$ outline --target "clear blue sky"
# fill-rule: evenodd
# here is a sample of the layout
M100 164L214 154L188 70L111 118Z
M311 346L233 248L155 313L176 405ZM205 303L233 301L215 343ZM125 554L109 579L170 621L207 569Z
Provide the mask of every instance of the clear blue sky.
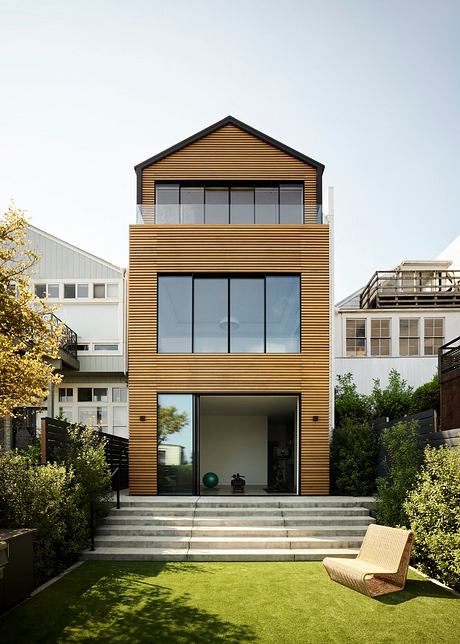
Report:
M325 186L335 186L336 214L336 300L357 289L377 269L388 269L404 258L432 258L460 232L460 191L459 168L460 136L460 1L441 0L286 0L104 0L41 1L0 0L0 204L3 208L11 197L31 215L33 224L120 265L127 264L127 227L135 215L135 178L133 165L225 116L230 114L326 164Z

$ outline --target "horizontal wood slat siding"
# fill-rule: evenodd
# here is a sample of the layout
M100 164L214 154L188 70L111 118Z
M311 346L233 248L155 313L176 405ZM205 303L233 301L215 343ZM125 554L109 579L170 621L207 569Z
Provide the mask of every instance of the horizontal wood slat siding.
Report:
M328 455L329 417L329 226L316 224L291 226L177 226L143 225L130 227L129 318L130 448L130 492L134 494L156 494L157 449L156 404L158 392L217 393L299 393L301 397L301 493L306 494L327 494L329 477ZM157 272L288 272L301 274L301 301L302 313L301 334L302 354L157 354ZM147 417L144 422L139 420L140 415ZM319 416L317 423L312 420L313 416Z
M154 205L155 181L160 180L217 180L228 181L243 180L248 181L271 180L275 181L294 180L304 183L305 223L316 223L316 169L233 125L227 125L146 168L142 172L142 204Z

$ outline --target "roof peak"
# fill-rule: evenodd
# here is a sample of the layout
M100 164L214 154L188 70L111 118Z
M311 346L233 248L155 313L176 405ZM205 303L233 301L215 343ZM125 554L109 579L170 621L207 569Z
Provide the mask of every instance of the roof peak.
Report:
M136 165L134 170L137 172L188 146L198 140L206 136L227 125L231 124L282 151L316 168L322 175L325 165L284 144L243 122L230 114L222 119L155 155Z

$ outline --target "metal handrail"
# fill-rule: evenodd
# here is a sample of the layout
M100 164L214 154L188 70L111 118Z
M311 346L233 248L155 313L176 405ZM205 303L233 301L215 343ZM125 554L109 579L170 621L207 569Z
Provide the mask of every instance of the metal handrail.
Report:
M94 499L97 493L95 493L90 501L90 550L94 552L95 550L95 536L94 513ZM117 467L111 475L110 480L112 481L115 475L117 475L116 481L117 485L116 489L117 495L117 499L116 508L120 510L120 467ZM100 491L104 488L101 487L99 491Z

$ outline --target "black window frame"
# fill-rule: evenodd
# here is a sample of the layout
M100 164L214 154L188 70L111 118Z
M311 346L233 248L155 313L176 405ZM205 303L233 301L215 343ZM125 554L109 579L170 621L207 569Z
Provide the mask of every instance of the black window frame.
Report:
M303 179L295 180L277 180L255 181L198 181L173 179L175 180L163 180L155 182L155 207L163 204L157 204L157 187L164 185L178 185L179 200L177 205L179 210L179 223L174 225L201 225L199 224L185 224L182 222L181 201L181 188L188 187L202 187L204 192L203 201L203 225L305 225L305 184ZM295 224L281 224L281 186L285 185L298 186L302 188L302 222ZM244 224L231 224L231 188L239 188L254 188L253 212L252 223ZM262 187L276 187L278 195L277 208L277 220L275 224L270 224L256 223L256 214L255 189ZM206 221L206 188L226 188L228 192L228 211L227 222L224 224L208 224Z
M231 313L230 280L233 278L248 278L250 279L259 278L264 280L264 325L263 352L258 352L254 353L248 352L238 353L241 355L298 355L302 353L302 303L301 274L294 272L279 273L267 272L247 273L249 272L225 273L206 272L200 273L187 272L181 273L176 273L166 272L157 274L157 308L156 315L157 319L156 332L156 353L175 355L217 355L221 356L228 355L237 355L239 354L230 352L231 345L230 338L230 327L227 331L227 352L216 353L212 352L195 352L195 279L204 278L210 279L214 278L227 280L227 292L228 302L227 309L229 318ZM298 278L299 286L299 348L298 352L267 352L267 277L294 277ZM162 277L186 277L191 278L191 294L192 298L191 305L191 351L183 352L159 352L160 339L159 335L160 297L160 291L159 282Z

